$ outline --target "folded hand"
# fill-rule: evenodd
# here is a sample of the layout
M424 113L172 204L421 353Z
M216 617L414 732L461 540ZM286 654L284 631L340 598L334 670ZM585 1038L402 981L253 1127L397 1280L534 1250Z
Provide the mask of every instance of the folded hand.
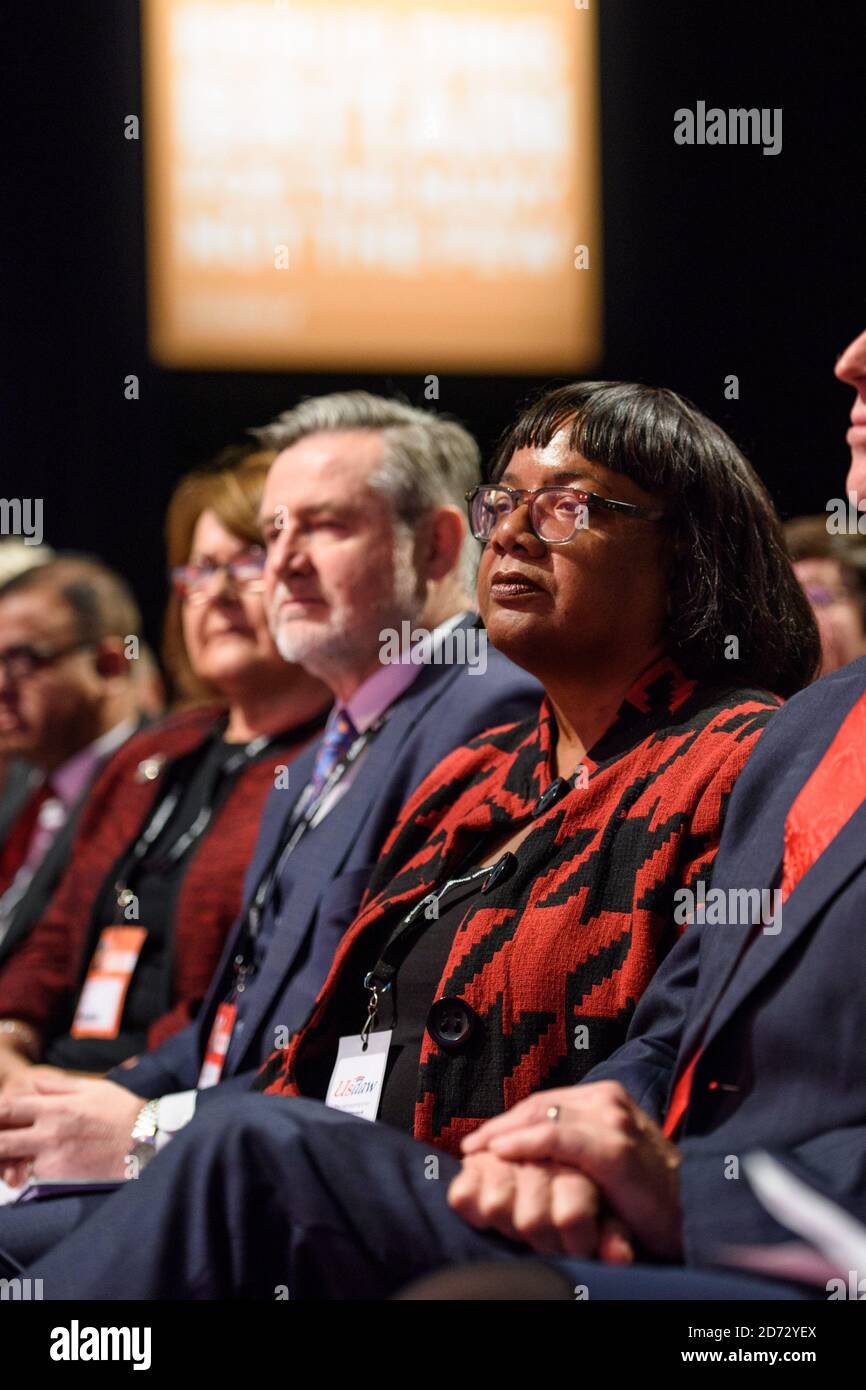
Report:
M594 1187L628 1233L656 1256L673 1259L681 1257L682 1245L679 1193L680 1150L666 1138L656 1124L616 1082L602 1082L536 1093L483 1125L464 1140L464 1171L484 1154L531 1171L552 1164L558 1177L571 1172L574 1182L553 1205L553 1183L546 1218L553 1220L562 1240L561 1213L574 1213L578 1245L583 1244L588 1215L577 1199L577 1180ZM487 1194L466 1218L474 1224L488 1224L504 1231L503 1207ZM513 1199L508 1207L513 1232L520 1233L513 1219L519 1214L515 1199L522 1187L512 1178ZM496 1221L473 1220L487 1203L496 1212ZM558 1113L554 1119L548 1114L554 1106Z

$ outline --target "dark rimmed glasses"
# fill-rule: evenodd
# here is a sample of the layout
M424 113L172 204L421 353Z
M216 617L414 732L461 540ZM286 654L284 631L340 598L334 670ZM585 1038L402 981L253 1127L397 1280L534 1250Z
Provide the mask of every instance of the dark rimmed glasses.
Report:
M222 564L209 561L178 566L171 570L171 581L175 590L182 598L191 603L200 603L205 601L212 590L217 576L226 576L236 589L251 592L261 591L264 585L263 576L266 557L263 547L252 547L231 560Z
M63 658L80 650L94 648L96 644L90 640L80 639L62 647L53 647L47 644L22 644L11 647L0 653L0 667L9 681L16 682L29 679L39 671L54 664Z
M499 484L482 484L465 493L471 532L481 542L489 541L499 521L527 502L530 528L537 538L549 544L566 544L578 531L587 527L591 510L599 508L646 520L660 520L665 512L607 498L594 493L564 485L549 485L535 489L518 489Z

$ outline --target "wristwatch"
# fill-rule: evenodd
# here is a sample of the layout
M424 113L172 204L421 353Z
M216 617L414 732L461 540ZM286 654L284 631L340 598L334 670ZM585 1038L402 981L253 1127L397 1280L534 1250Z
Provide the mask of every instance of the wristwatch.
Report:
M156 1154L156 1142L159 1129L159 1099L146 1101L138 1113L131 1134L131 1147L125 1158L127 1179L137 1177Z

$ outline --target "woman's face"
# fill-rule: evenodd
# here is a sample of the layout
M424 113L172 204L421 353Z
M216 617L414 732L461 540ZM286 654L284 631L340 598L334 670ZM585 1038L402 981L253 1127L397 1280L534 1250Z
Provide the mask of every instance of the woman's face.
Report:
M600 671L631 667L662 645L666 610L667 568L663 530L659 523L591 507L586 524L565 544L548 545L529 530L527 506L522 505L500 520L482 554L478 579L478 604L493 645L544 682L547 673L561 674L596 662ZM568 424L544 449L526 448L515 451L499 481L506 486L530 489L556 483L575 486L607 498L658 510L665 504L625 477L568 450Z
M240 587L221 574L211 578L201 591L201 602L185 598L182 605L183 634L190 663L196 675L227 695L275 672L285 675L287 668L275 648L268 629L263 594L260 583L252 588ZM205 510L197 521L187 562L191 566L225 564L253 550L250 543L227 530L213 511Z

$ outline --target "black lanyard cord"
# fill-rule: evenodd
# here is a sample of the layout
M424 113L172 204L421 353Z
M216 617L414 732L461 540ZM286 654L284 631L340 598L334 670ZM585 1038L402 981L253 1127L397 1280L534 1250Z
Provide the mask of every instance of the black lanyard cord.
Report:
M405 959L411 942L424 928L422 913L435 903L437 920L440 908L446 899L455 900L455 890L466 890L482 880L480 891L485 894L512 874L518 862L514 854L508 850L494 864L481 867L459 877L450 877L439 890L428 893L409 911L391 933L375 966L364 977L364 987L369 993L368 1016L361 1034L365 1046L370 1032L375 1028L380 995L390 989L398 970Z
M204 835L215 813L237 776L247 767L260 760L277 745L285 742L289 734L282 732L275 735L259 735L229 756L215 769L209 781L202 805L191 826L174 840L159 857L161 871L172 868L185 857L194 844ZM141 868L154 845L177 811L188 784L186 773L200 760L203 750L202 746L175 760L170 767L163 795L158 801L142 831L123 863L114 890L128 899L130 881ZM302 740L322 724L324 716L320 716L291 732L294 741ZM208 741L213 748L225 729L223 720Z
M329 796L361 754L379 732L387 720L389 712L386 712L358 737L334 766L319 791L310 796L310 783L302 790L290 814L286 829L287 839L280 838L259 880L244 917L243 927L234 961L234 972L241 980L255 968L252 958L260 930L263 910L273 891L277 880L286 862L302 840Z

